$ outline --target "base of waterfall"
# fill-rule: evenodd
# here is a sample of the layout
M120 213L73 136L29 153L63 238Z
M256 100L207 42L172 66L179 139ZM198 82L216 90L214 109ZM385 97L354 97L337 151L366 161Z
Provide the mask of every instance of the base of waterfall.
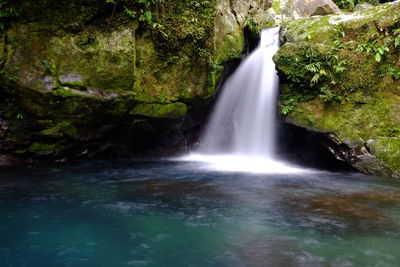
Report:
M204 168L213 170L229 172L237 172L260 173L269 173L286 174L303 173L315 171L315 170L297 167L298 166L291 165L285 162L265 157L259 156L237 155L233 154L219 155L213 155L199 154L193 153L186 156L181 157L180 160L187 161L191 161L203 163Z

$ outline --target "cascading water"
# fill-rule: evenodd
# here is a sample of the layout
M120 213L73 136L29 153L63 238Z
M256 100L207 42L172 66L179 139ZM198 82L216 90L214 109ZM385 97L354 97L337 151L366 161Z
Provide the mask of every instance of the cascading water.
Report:
M214 154L224 152L240 155L257 156L261 156L273 159L275 142L275 132L276 102L278 87L278 78L272 58L279 48L279 27L262 30L260 44L256 50L242 63L234 74L226 83L214 111L203 137L200 147L199 152L206 154Z
M272 58L279 48L279 26L262 30L260 43L256 50L249 55L241 64L235 72L227 81L223 88L205 131L201 139L198 151L184 159L207 162L211 167L227 171L274 172L298 172L299 169L290 167L285 164L274 159L275 145L276 106L279 81Z

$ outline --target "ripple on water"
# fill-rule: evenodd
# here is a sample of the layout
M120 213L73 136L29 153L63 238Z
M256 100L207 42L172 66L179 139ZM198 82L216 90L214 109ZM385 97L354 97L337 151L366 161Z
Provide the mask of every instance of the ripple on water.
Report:
M400 262L399 249L400 190L397 183L351 173L306 172L300 173L252 173L217 171L203 168L201 163L183 161L175 162L158 161L141 163L111 164L60 165L55 172L46 171L46 167L12 170L0 174L0 220L0 262L6 266L125 266L306 266L366 266L370 265L395 266Z

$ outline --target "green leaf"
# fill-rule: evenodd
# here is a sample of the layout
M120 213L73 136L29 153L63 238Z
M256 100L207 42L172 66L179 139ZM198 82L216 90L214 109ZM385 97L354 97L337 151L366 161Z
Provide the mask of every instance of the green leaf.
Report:
M395 38L394 43L396 49L400 44L400 37L396 37L398 38Z
M128 8L124 6L124 12L129 16L133 18L137 17L136 16L136 12L132 10L131 10Z
M313 85L317 83L320 77L320 75L319 74L315 74L312 78L310 82L311 85Z
M375 58L376 61L379 62L381 61L381 54L380 53L376 53Z
M17 115L17 119L22 120L24 118L24 114L22 113L18 113Z

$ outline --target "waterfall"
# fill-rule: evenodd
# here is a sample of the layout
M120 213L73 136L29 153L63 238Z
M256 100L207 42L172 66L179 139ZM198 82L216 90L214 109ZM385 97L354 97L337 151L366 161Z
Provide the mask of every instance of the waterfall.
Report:
M206 163L205 168L226 171L239 171L263 173L299 173L305 170L290 166L284 162L276 160L275 156L276 136L275 128L276 122L276 110L279 81L272 58L279 48L279 27L273 27L262 31L259 45L240 65L227 81L223 87L205 130L201 138L198 150L182 159L185 160L202 162Z
M256 50L249 55L241 64L232 76L228 79L223 88L209 122L201 140L199 152L203 154L211 154L211 155L223 153L252 156L261 156L269 158L273 158L275 147L276 104L277 100L278 84L278 78L272 58L279 48L279 27L262 30L260 43Z

